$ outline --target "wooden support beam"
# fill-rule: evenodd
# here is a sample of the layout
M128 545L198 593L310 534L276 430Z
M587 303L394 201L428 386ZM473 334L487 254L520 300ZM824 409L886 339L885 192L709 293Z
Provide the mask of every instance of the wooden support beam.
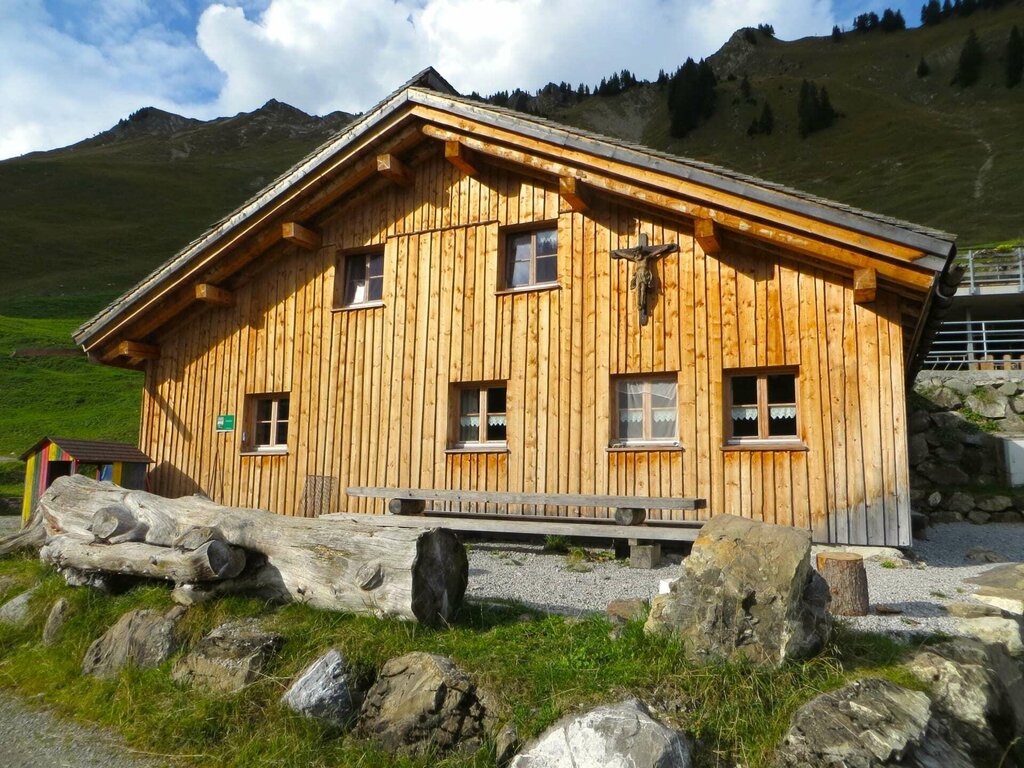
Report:
M411 171L400 161L396 155L388 153L386 154L381 154L377 156L377 171L384 177L401 186L406 187L411 186L413 180Z
M856 304L862 304L875 301L877 288L877 274L875 269L869 268L862 268L854 271L854 300Z
M697 218L694 223L694 235L697 242L706 255L716 254L721 251L721 246L715 224L711 219L705 218Z
M457 140L455 141L445 141L445 159L453 166L468 176L473 176L477 175L478 171L472 160L471 151L465 147Z
M570 210L576 212L582 212L587 210L588 206L584 196L584 184L573 176L561 176L559 179L559 193L562 201L568 204Z
M319 233L307 228L296 222L286 222L282 224L282 236L285 241L292 243L307 250L314 251L319 249L322 244L322 239Z
M116 356L129 358L135 360L158 359L160 355L159 347L158 346L136 341L125 340L117 344L116 348Z
M208 283L200 283L195 286L195 295L196 299L202 302L217 306L226 307L234 306L235 301L233 293L229 291Z

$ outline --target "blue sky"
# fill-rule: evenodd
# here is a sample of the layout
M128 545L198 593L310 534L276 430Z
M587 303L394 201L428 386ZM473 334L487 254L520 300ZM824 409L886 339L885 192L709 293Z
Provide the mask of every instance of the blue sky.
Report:
M910 25L917 25L921 2L894 4L829 0L219 0L0 0L0 95L6 108L0 112L0 158L67 145L105 130L132 111L150 105L202 119L254 109L273 97L312 113L365 110L414 73L428 65L436 66L459 90L486 93L519 86L534 89L551 80L594 83L611 72L627 67L641 77L653 78L660 69L672 70L690 56L697 58L714 53L736 28L770 21L781 39L828 34L835 23L848 27L857 13L899 7Z

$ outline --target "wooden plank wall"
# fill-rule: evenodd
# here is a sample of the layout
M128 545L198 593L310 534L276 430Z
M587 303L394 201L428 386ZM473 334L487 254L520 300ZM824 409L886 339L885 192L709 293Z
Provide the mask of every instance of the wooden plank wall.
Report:
M610 199L596 199L585 213L560 212L556 185L489 168L471 179L435 156L417 164L412 188L391 187L336 212L323 225L324 247L312 254L283 245L263 257L264 269L237 292L236 307L205 310L161 339L161 358L148 364L140 446L156 460L148 482L153 491L172 496L201 491L222 503L300 514L307 476L332 477L331 511L383 512L383 501L345 497L347 485L386 485L514 491L698 496L709 499L703 515L727 512L811 529L816 540L890 545L910 543L901 331L897 298L882 289L873 305L853 305L852 280L730 240L714 258L696 247L689 223L658 218ZM798 366L800 428L807 451L723 451L723 370L776 365ZM669 371L678 373L681 450L609 451L611 377L617 374ZM508 453L446 453L449 396L452 383L508 381ZM497 295L501 227L525 222L558 222L559 289ZM331 312L337 251L369 245L385 245L384 307ZM292 412L287 456L239 456L245 393L289 392ZM631 264L610 258L609 250L634 245L641 230L655 243L677 242L681 251L659 260L650 323L641 328L629 282ZM236 413L240 429L228 434L214 433L215 416Z

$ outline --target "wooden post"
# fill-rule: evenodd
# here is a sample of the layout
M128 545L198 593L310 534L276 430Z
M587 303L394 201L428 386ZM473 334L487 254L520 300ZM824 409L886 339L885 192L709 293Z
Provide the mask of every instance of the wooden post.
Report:
M425 501L420 499L394 498L388 502L388 510L390 514L401 515L418 515L423 513L425 509Z
M646 510L639 508L616 508L614 515L615 522L619 525L638 525L643 523L646 518Z
M830 610L832 614L842 616L862 616L867 614L869 605L867 578L862 555L843 552L820 552L816 559L818 571L828 584L831 595Z

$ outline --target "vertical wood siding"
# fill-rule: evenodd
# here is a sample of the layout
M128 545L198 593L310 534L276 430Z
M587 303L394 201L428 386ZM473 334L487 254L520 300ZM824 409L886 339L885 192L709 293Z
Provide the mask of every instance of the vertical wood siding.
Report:
M346 497L348 485L386 485L518 491L694 496L708 498L707 511L663 513L691 517L726 512L809 529L816 540L889 545L910 543L900 301L884 289L870 306L853 304L852 280L727 239L721 254L705 255L695 243L690 224L651 215L610 199L596 199L584 214L559 209L558 187L494 168L468 178L435 155L416 165L411 188L388 187L334 212L322 225L324 246L314 254L281 245L261 257L260 270L236 291L236 306L203 310L161 338L161 357L147 367L140 446L156 460L148 482L154 491L171 496L202 491L221 503L268 508L284 514L311 513L302 498L309 477L329 478L334 486L328 509L382 513L383 501ZM723 450L723 370L768 366L797 367L799 420L805 451ZM609 450L612 376L664 372L678 375L680 450ZM508 452L462 453L446 450L453 383L507 381ZM559 288L515 293L499 292L502 227L532 222L557 223ZM337 251L382 244L385 268L383 307L332 311ZM246 393L289 393L291 408L287 456L240 456ZM628 288L632 265L610 257L610 250L634 245L640 230L654 243L677 242L680 252L658 259L650 323L640 327L634 295ZM217 414L236 414L235 433L215 433ZM550 514L604 515L605 510L549 509Z

